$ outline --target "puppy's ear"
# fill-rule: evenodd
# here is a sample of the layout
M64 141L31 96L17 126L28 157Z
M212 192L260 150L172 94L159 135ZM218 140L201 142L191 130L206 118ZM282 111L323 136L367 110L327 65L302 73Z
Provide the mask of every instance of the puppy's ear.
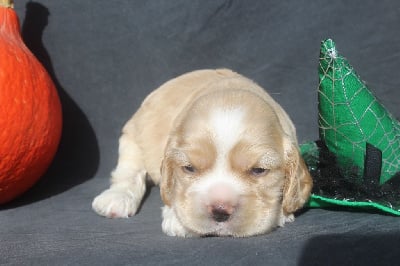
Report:
M297 145L287 139L284 141L285 157L285 182L283 192L283 208L284 214L290 214L301 208L305 203L308 199L310 195L312 186L312 179L307 167L304 161L299 152Z
M167 152L162 162L161 169L160 191L161 197L165 205L170 206L171 206L172 196L172 191L174 186L173 171L173 164L171 156L170 156Z

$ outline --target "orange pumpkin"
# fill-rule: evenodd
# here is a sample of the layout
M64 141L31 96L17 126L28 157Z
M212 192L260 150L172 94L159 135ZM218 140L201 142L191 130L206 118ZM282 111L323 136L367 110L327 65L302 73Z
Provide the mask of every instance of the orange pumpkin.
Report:
M11 0L0 0L0 204L10 201L27 190L45 173L55 154L60 140L62 124L61 106L57 91L50 77L44 68L24 44L20 32L18 17L13 9Z

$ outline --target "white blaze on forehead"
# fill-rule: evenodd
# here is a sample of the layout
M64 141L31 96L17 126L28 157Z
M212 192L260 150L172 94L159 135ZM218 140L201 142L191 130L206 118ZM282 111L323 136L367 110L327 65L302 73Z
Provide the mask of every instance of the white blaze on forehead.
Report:
M189 192L197 194L201 202L207 203L215 197L225 198L230 200L234 199L242 193L243 189L243 184L234 175L230 170L229 164L228 155L231 150L238 142L244 130L243 121L246 112L241 108L235 107L233 108L220 108L212 111L210 119L209 130L217 150L217 156L216 161L212 170L204 176L189 189Z
M220 156L227 153L238 142L239 138L243 131L243 120L245 113L242 108L236 107L237 108L217 109L211 113L211 119L210 123L212 135L214 139L218 154Z

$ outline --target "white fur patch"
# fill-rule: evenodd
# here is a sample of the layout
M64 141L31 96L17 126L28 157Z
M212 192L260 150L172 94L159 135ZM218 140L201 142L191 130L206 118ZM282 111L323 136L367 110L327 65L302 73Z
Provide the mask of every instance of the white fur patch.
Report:
M218 109L214 111L211 115L211 119L210 123L211 129L214 139L215 144L217 148L218 155L223 156L227 154L234 145L238 142L239 138L245 128L242 125L243 120L245 113L243 109L236 107L238 108L222 109Z
M162 214L163 218L162 225L162 229L164 233L170 236L189 237L198 236L194 233L190 232L185 228L183 227L181 223L178 219L173 209L165 205L162 209Z
M104 191L93 200L92 204L92 208L100 215L110 218L127 218L130 216L134 215L140 203L140 199L135 198L134 194L131 190L124 188L111 188Z
M216 196L222 198L230 199L234 201L236 200L243 190L243 186L237 178L235 178L230 170L228 155L231 150L240 139L244 129L243 125L242 125L245 112L242 108L236 107L235 108L217 109L211 113L210 124L210 132L217 150L217 155L216 162L213 169L198 182L191 187L189 191L200 197L199 201L206 204Z
M219 199L220 200L226 200L233 203L237 201L244 190L243 186L237 178L236 178L230 173L220 168L225 168L225 163L224 165L220 165L215 169L209 173L200 180L194 184L189 188L189 193L197 197L197 200L203 204L208 205L212 203L212 201Z

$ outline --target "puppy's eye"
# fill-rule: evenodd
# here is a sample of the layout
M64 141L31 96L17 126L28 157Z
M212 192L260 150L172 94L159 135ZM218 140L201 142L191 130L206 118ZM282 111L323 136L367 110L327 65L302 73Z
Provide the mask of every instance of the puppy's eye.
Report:
M270 169L267 169L259 167L253 167L255 168L251 168L249 172L250 172L250 174L256 177L266 176L264 175L268 174L269 170Z
M192 165L185 165L187 166L183 166L182 168L185 173L189 174L193 174L197 171L196 170Z

